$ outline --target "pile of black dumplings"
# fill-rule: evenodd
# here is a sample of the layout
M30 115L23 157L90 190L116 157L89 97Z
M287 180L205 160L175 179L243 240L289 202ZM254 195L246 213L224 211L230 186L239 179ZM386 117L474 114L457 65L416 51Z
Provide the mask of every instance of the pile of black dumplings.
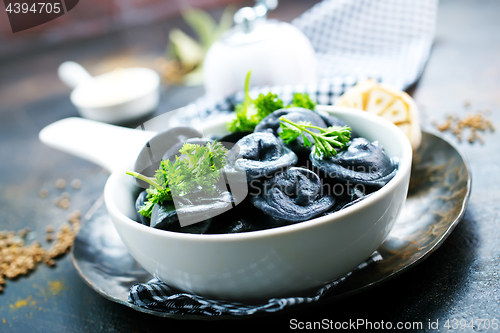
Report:
M325 158L316 155L313 147L305 147L302 136L290 144L284 144L279 136L280 128L280 116L295 122L307 121L318 127L326 127L334 125L345 126L344 122L326 113L312 111L300 108L288 108L275 111L260 122L253 133L234 133L217 140L229 146L234 142L239 150L237 156L228 154L224 171L228 177L237 172L246 173L246 182L240 186L248 186L248 195L242 200L236 200L225 184L218 185L217 195L210 200L194 204L196 200L207 200L202 198L197 199L196 193L178 203L177 211L172 202L155 205L151 219L138 214L139 221L146 225L168 231L205 234L238 233L272 228L304 221L320 216L330 214L358 202L383 186L392 179L397 171L397 162L391 159L378 142L371 142L352 133L351 141L333 157ZM180 213L195 216L203 221L183 227L178 223ZM136 210L145 203L146 191L139 193L136 203ZM172 158L183 144L169 150L163 158ZM201 139L190 139L198 143L203 143ZM310 142L315 141L306 133ZM203 214L212 217L203 218Z

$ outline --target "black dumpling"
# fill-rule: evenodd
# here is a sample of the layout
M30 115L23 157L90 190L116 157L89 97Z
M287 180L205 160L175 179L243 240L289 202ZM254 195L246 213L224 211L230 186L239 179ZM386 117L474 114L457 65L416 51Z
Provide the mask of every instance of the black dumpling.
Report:
M260 222L263 219L258 215L262 214L248 200L244 200L234 208L212 218L210 229L208 233L215 234L241 233L259 230Z
M255 207L273 218L276 224L284 225L297 222L305 221L317 216L329 210L335 203L335 198L329 195L323 195L321 181L317 174L307 169L293 167L285 171L274 176L273 178L264 181L260 195L249 198Z
M279 136L280 122L279 118L282 117L295 122L302 121L308 121L313 125L321 127L325 127L326 125L324 121L320 115L308 109L296 107L291 107L277 110L273 112L260 121L258 125L255 127L254 132L269 132L276 136Z
M352 140L346 149L342 149L334 157L328 157L318 156L313 150L310 155L310 159L314 167L325 173L327 177L344 182L349 182L355 184L361 184L371 186L383 186L394 177L397 171L397 163L391 160L386 153L383 147L376 141L372 143L366 139L360 137Z
M308 109L293 107L292 108L288 108L277 110L264 118L255 128L254 132L269 132L278 138L281 131L279 118L283 117L289 120L297 123L302 121L309 122L313 125L324 128L328 126L319 114ZM303 137L299 136L296 140L286 145L289 148L302 158L302 154L307 157L312 147L305 147L304 144ZM312 138L309 134L305 134L309 141L313 142ZM312 129L313 132L319 132L318 130Z
M199 195L201 196L182 197L176 198L177 209L172 201L167 201L160 204L155 204L151 216L151 227L171 231L189 233L204 233L209 229L212 217L216 216L232 208L232 198L230 193L226 191L217 193L213 196ZM186 220L199 221L181 228L179 220L179 215Z
M168 231L184 233L203 234L209 229L211 223L211 219L209 219L196 223L183 227L180 226L179 219L175 207L172 202L166 202L159 204L154 205L151 220L151 227Z
M347 123L346 123L342 120L324 111L318 110L319 111L315 111L323 120L325 123L327 127L336 126L341 126L339 127L347 126Z
M147 193L144 189L138 196L135 203L136 213L137 211L137 217L139 221L140 222L145 225L148 226L150 225L150 219L147 217L139 213L139 211L146 201Z
M258 179L275 174L277 172L294 165L297 161L297 157L291 150L284 146L280 140L276 138L273 134L264 132L252 133L239 140L236 144L235 154L228 154L226 162L225 171L229 173L234 172L246 172L247 181Z

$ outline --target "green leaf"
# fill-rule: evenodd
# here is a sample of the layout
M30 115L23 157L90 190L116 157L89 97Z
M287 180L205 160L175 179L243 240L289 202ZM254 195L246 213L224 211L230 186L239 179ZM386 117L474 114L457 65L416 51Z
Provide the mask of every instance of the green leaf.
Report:
M200 43L205 53L211 45L216 39L219 36L213 36L216 31L217 24L215 20L206 12L200 9L190 8L190 9L183 11L182 15L184 19L195 32L199 38Z
M302 132L297 128L292 126L285 122L280 122L280 126L282 130L282 132L280 132L280 136L286 144L287 144L295 140L299 136L300 136Z
M283 108L283 101L279 99L277 95L270 92L266 95L260 94L254 102L257 109L257 123L270 114L275 111Z
M218 25L216 28L214 35L215 35L215 39L217 39L226 31L232 27L235 10L234 6L227 6L224 10Z
M310 97L307 93L295 93L292 100L291 104L287 106L287 108L292 107L300 107L312 110L314 110L316 105L316 102L312 101Z
M278 98L278 95L270 92L266 95L261 93L255 100L251 100L249 93L249 83L251 72L250 70L247 74L245 82L245 97L243 101L235 106L236 118L228 124L229 131L236 132L253 131L259 122L274 111L284 108L284 104L282 100ZM300 107L314 110L316 105L311 99L307 93L294 93L292 103L287 106L287 108L294 107Z
M247 74L245 82L245 97L242 103L235 106L236 118L228 124L229 131L234 132L238 132L253 131L258 122L253 115L257 114L257 110L252 99L249 94L249 84L251 72L250 70Z
M188 35L182 31L178 29L172 29L169 34L169 38L172 45L175 53L178 58L186 67L193 68L203 61L204 56L205 52L201 46L192 38Z
M282 130L279 135L285 143L289 143L296 139L300 135L302 135L304 139L304 144L306 147L310 147L311 143L305 134L309 134L314 139L315 149L315 153L319 156L331 157L337 154L335 147L342 148L346 146L350 139L351 135L351 128L347 126L342 127L338 126L333 126L326 128L322 128L317 126L313 126L311 123L303 122L296 123L280 116L280 126ZM319 133L309 130L311 129L315 129L319 131Z
M247 74L245 82L245 97L242 103L236 105L235 108L236 118L227 125L230 132L238 132L253 131L259 122L268 115L276 110L283 108L283 101L279 99L277 95L269 92L267 95L261 94L254 100L249 96L249 84L251 72L250 70Z
M139 209L139 213L147 217L151 217L152 210L155 204L173 200L173 195L180 196L190 195L193 191L200 187L205 193L214 193L215 189L214 185L219 179L220 175L219 171L225 166L227 149L219 142L209 142L205 146L201 145L185 143L180 151L182 157L176 156L175 162L168 160L162 160L153 180L152 179L132 171L126 171L127 174L150 183L149 189L146 189L147 195L144 205Z
M185 75L184 79L186 80L184 82L186 86L193 86L200 85L203 81L203 67L199 64L194 70Z
M305 148L306 147L311 147L311 143L307 137L303 132L302 134Z

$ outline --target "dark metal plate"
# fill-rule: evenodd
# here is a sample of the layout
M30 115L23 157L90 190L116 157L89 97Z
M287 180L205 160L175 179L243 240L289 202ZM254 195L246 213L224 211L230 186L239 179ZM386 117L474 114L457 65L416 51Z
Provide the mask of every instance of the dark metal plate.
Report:
M355 272L320 301L320 303L336 300L362 291L386 281L423 260L441 245L461 219L464 214L471 188L471 175L467 161L463 155L456 147L439 136L423 132L422 145L414 155L408 198L402 213L386 241L378 250L384 259ZM133 284L146 282L152 276L141 268L130 255L118 235L107 213L101 198L86 216L84 225L76 239L71 255L74 266L82 277L92 288L105 297L115 302L120 303L141 312L149 313L158 316L182 319L235 319L228 315L216 317L174 315L146 309L133 305L127 301L129 289ZM292 306L286 309L296 309Z

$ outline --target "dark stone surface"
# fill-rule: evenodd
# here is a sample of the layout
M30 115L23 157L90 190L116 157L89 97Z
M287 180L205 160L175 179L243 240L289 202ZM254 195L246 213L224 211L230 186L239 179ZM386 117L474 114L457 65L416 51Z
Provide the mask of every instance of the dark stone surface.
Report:
M440 248L420 264L379 287L336 302L303 310L259 319L213 322L183 321L154 317L112 302L98 295L81 280L67 256L57 261L57 267L52 269L41 265L29 276L7 281L4 292L0 296L0 332L146 332L219 329L224 330L276 328L287 330L291 320L340 322L361 319L373 322L423 322L423 331L430 331L427 323L439 320L440 331L446 331L444 324L446 320L500 319L500 285L499 278L500 256L500 196L498 189L500 178L500 133L484 134L485 145L463 142L459 144L469 159L473 175L472 194L464 218ZM34 103L0 108L0 229L14 230L30 226L44 246L45 225L61 225L73 208L85 213L102 192L107 175L97 166L44 146L37 140L38 130L60 118L77 115L66 94L65 94L45 98ZM488 108L492 110L490 117L495 124L500 124L500 101L498 93L500 86L500 22L498 18L500 2L492 0L441 0L436 41L427 67L413 94L424 115L422 122L425 128L432 129L432 121L442 121L449 112L465 115L464 100L471 101L470 111ZM172 88L163 92L161 112L182 106L203 93L200 88ZM66 212L54 206L53 199L61 193L53 183L60 177L70 180L80 178L84 184L80 190L69 189L72 205ZM49 197L41 200L37 193L42 186L49 190ZM49 289L55 280L61 282L63 289ZM29 300L26 306L15 306L19 300ZM74 44L72 52L79 52Z

